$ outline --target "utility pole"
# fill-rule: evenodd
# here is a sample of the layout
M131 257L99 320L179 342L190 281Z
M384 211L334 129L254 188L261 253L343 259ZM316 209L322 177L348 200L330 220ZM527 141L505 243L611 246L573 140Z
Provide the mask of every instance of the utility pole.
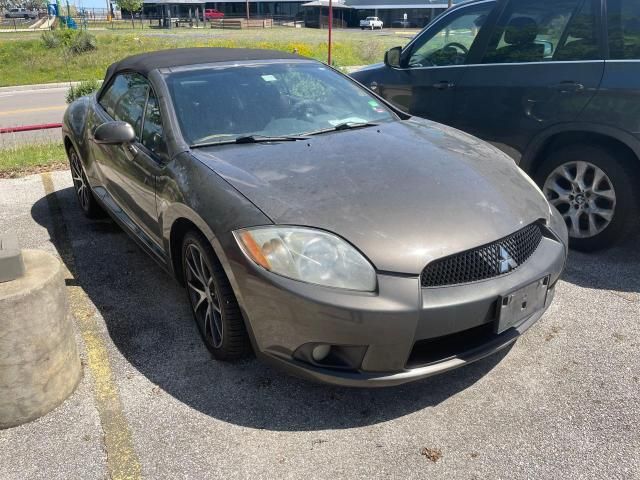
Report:
M332 41L332 27L333 19L332 4L332 0L329 0L328 23L328 58L327 62L330 66L331 64Z
M453 0L448 0L448 8L451 8L452 6Z
M246 17L248 21L250 17L250 13L249 0L246 0ZM248 25L247 26L248 28Z

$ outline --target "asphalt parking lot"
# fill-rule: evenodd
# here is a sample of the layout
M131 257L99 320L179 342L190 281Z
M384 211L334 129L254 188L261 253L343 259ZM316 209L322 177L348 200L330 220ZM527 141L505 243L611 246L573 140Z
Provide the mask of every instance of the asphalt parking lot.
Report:
M637 238L599 255L572 254L554 303L541 321L509 350L465 368L417 383L384 390L352 390L313 384L284 375L252 359L231 365L213 361L198 337L183 291L110 220L87 221L77 208L68 171L0 181L0 232L16 230L24 248L40 248L61 256L74 276L67 279L85 373L79 388L62 406L38 421L0 432L0 479L180 478L288 478L571 479L640 479L640 251Z

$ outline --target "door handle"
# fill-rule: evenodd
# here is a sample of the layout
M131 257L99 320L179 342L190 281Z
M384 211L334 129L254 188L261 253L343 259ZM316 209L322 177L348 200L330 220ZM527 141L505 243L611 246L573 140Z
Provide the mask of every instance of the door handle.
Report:
M559 83L552 87L561 93L565 93L580 92L584 90L585 86L579 82L571 81L566 81Z
M441 90L446 90L451 89L455 87L455 84L451 82L447 81L442 81L435 83L432 85L434 89Z
M127 144L125 147L128 152L134 156L136 156L138 153L138 148L132 144Z

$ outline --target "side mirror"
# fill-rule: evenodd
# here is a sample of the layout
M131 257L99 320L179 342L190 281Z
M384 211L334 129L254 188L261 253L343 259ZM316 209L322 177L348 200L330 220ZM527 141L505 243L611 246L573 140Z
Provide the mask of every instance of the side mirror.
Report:
M133 142L136 138L134 129L129 123L121 121L110 121L112 122L107 122L100 125L94 130L94 141L99 144L124 144Z
M388 66L394 68L400 68L402 47L398 46L399 47L394 47L385 52L384 63Z

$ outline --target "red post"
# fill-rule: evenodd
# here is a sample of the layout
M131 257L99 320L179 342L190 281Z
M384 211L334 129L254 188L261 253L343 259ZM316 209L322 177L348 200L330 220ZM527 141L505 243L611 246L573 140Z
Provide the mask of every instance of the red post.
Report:
M332 4L332 0L329 0L328 24L328 25L328 58L327 62L330 66L331 64L332 39L332 25L333 19Z

